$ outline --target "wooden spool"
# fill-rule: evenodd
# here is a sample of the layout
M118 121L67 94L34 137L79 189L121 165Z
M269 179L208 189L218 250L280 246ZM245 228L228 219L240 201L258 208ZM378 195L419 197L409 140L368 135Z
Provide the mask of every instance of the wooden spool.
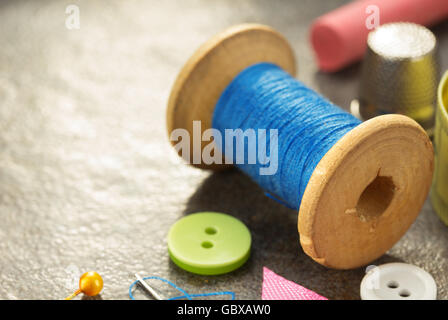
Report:
M305 190L298 215L298 229L303 250L317 262L328 267L340 269L350 269L365 265L381 256L399 240L417 217L429 191L433 169L433 148L427 134L414 120L402 115L385 115L366 121L348 133L329 150L316 167ZM168 105L167 124L169 135L174 129L185 128L193 138L193 120L201 121L203 131L211 127L213 110L222 92L240 71L258 62L270 62L278 65L291 74L295 74L295 61L293 52L287 40L271 28L256 24L243 24L231 28L212 38L197 50L182 69L173 87ZM218 170L227 166L223 165L197 163L197 167ZM194 151L192 147L189 156L193 157Z

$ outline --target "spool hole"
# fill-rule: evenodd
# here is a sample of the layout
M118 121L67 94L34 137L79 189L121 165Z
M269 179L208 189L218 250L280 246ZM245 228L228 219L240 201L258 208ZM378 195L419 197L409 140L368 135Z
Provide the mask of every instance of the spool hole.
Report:
M368 221L375 218L379 217L387 208L391 202L394 196L396 188L391 177L383 176L377 176L365 189L362 193L360 197L356 206L356 211L360 219L364 221Z
M203 242L202 242L201 246L206 249L209 249L213 247L213 243L212 243L209 241L205 241Z
M208 227L205 229L205 233L210 234L208 235L213 235L217 233L217 230L213 227Z

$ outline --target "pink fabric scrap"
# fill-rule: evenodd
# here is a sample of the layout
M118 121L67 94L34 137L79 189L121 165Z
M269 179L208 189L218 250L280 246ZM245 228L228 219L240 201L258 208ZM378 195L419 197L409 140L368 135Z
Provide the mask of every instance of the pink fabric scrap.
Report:
M268 268L264 267L263 272L262 300L328 300L328 299L306 288L284 278L276 274Z

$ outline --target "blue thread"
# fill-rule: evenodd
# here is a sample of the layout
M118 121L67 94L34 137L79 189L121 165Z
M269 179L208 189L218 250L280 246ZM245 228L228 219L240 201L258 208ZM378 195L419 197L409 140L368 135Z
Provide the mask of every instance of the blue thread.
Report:
M224 291L220 292L216 292L197 294L190 294L189 297L199 297L216 296L225 295L229 295L231 296L231 300L235 300L235 293L230 291ZM168 300L177 300L182 299L187 297L185 296L176 296L178 297L173 297Z
M223 92L216 105L213 116L212 126L220 132L224 140L224 145L220 145L220 139L215 139L219 150L233 150L233 163L254 180L266 191L277 198L283 199L287 206L298 210L306 187L311 176L318 163L331 147L348 132L361 123L358 119L333 104L303 84L292 77L276 65L268 63L260 63L249 67L238 74ZM231 139L225 139L225 129L239 129L243 131L254 128L257 139L264 133L257 129L278 129L278 169L274 175L260 175L260 168L266 168L270 164L262 164L258 156L255 164L249 164L248 159L248 139L241 135ZM244 146L244 163L237 163L236 147L234 140ZM271 134L265 133L266 145L262 148L271 146ZM266 157L270 156L270 151L267 147Z
M272 195L267 192L263 193L269 198L284 206L285 206L290 209L294 209L293 210L296 208L291 207L289 204L282 200Z
M159 277L155 276L151 276L149 277L144 277L143 279L144 281L152 279L159 280L171 286L182 293L183 294L182 296L178 296L167 299L168 300L177 300L185 298L189 300L193 300L191 298L201 297L214 296L225 295L229 295L231 296L231 300L235 300L235 293L233 292L228 291L218 292L204 293L198 294L189 294L184 290L172 282L166 279ZM134 295L133 297L132 291L133 287L140 281L136 280L130 285L129 290L129 296L131 300L135 300Z

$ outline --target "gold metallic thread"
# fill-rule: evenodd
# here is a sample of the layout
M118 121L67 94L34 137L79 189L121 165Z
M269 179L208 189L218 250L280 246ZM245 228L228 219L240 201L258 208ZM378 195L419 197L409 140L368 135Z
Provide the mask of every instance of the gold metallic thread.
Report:
M443 222L448 226L448 71L446 71L440 83L438 90L438 101L436 115L436 121L434 138L435 148L435 169L433 183L431 193L431 198L433 206L435 210Z

